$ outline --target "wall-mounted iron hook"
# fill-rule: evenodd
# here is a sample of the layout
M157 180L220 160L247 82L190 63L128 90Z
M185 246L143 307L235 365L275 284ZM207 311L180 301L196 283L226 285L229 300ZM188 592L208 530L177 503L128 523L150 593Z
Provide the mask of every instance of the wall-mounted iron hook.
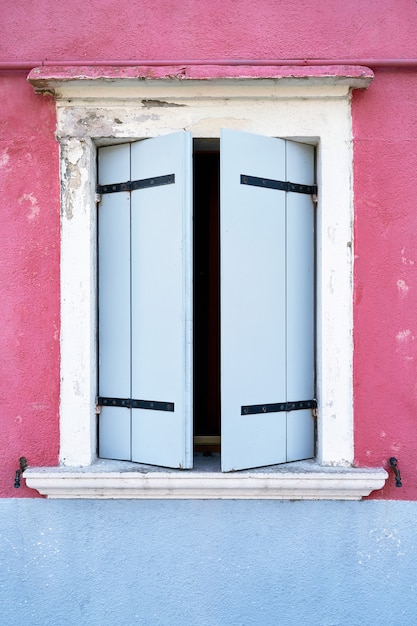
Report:
M395 475L395 483L396 487L402 487L402 485L400 471L398 467L398 462L396 458L395 457L391 457L389 461L390 467L392 468Z
M22 456L22 457L19 458L19 461L20 469L16 470L15 475L14 486L15 488L19 488L21 483L21 477L23 473L28 466L26 458Z

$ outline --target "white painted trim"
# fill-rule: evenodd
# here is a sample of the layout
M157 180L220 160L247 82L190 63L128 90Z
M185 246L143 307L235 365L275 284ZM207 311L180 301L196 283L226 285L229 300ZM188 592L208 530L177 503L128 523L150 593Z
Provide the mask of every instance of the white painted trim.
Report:
M113 499L117 498L140 499L236 499L353 500L358 500L383 486L388 474L382 469L332 468L320 468L315 463L305 463L291 464L291 470L282 466L278 469L256 470L223 474L216 472L154 470L148 466L139 471L129 463L123 470L117 463L112 467L108 463L106 470L101 464L96 468L45 468L27 469L24 474L27 486L35 489L49 498L76 498Z
M60 443L60 462L64 465L88 465L95 457L96 439L95 401L97 393L97 357L96 240L95 183L96 179L95 146L89 137L80 140L60 138L61 164L61 267L61 330L60 334L61 356Z
M232 128L272 136L295 139L317 145L317 169L319 192L317 215L317 391L319 407L317 463L322 466L349 467L353 461L353 396L352 377L353 343L352 335L353 215L351 87L367 87L371 79L365 71L363 79L345 77L341 80L315 76L312 80L297 81L273 79L183 80L107 79L60 81L30 80L38 91L53 90L57 99L57 136L61 146L62 209L61 232L61 430L60 463L64 466L88 466L95 461L96 439L95 401L96 391L96 208L94 195L96 146L116 142L151 137L183 129L190 131L194 137L219 137L221 128ZM226 497L232 478L217 474L210 479L222 495L209 497ZM195 484L195 478L179 473L177 477L169 477L169 484L176 481ZM164 494L160 477L153 480L148 473L147 482ZM327 472L320 479L324 495L326 483L335 498ZM112 484L120 482L122 492L126 475L111 476ZM287 473L284 478L271 477L270 485L289 480ZM308 485L319 479L304 477ZM290 492L299 482L299 476L291 484ZM380 482L382 470L375 470ZM35 485L35 472L29 481ZM282 485L276 490L287 493ZM338 485L346 484L344 477Z

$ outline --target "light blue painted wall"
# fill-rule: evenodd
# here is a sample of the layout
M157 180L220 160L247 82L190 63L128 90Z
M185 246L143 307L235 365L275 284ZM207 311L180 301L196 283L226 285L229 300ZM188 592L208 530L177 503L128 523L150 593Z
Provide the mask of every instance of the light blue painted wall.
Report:
M162 625L199 626L270 625L371 626L394 623L398 626L417 624L417 503L384 501L346 502L212 501L86 501L10 500L0 500L0 622L6 626L95 626Z

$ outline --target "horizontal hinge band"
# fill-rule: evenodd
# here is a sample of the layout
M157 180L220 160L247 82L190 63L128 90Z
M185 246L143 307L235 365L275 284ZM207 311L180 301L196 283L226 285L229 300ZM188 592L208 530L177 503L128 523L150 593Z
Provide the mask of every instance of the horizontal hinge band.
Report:
M98 397L97 404L99 406L117 407L130 408L145 409L174 412L174 403L166 402L142 400L135 399L100 397Z
M106 185L97 185L97 193L102 194L122 192L129 192L141 189L156 187L175 183L175 174L168 175L132 181L128 181L121 183Z
M315 399L311 400L292 402L287 402L268 404L241 406L241 415L245 415L265 413L284 412L288 412L296 410L313 409L317 409L317 401Z
M317 185L306 185L298 184L286 181L280 181L276 180L244 175L241 175L240 180L241 184L285 191L290 192L301 193L311 195L317 194Z

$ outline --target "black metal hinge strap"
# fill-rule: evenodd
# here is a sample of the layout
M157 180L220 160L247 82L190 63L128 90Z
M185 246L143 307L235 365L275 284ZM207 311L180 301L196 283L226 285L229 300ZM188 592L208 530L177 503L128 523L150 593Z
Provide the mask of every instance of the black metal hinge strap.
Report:
M174 403L161 402L157 401L152 401L138 400L132 399L132 408L138 408L156 410L174 412Z
M126 398L120 398L98 397L97 404L99 406L105 406L129 408L138 408L154 410L174 412L174 403L166 402L142 400Z
M317 185L306 185L298 184L286 181L281 181L245 175L241 175L240 180L241 184L285 191L290 192L301 193L311 195L317 194Z
M241 406L241 415L268 413L279 412L288 412L296 410L313 409L317 409L317 402L314 398L313 400L291 402L287 402L268 404Z
M150 188L164 185L173 184L175 183L175 174L168 175L132 181L128 181L121 183L105 185L97 185L97 193L102 194L134 191L140 189Z

